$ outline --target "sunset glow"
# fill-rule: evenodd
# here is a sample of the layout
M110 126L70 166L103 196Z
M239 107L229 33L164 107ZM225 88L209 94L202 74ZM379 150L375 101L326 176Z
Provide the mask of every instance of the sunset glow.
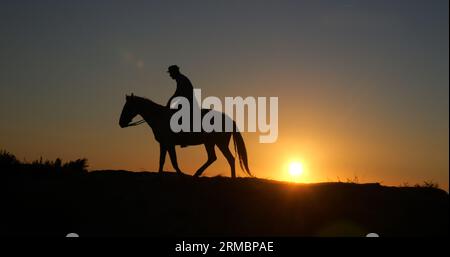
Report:
M303 166L303 164L299 162L291 162L289 166L289 172L292 177L298 177L302 175L304 171Z

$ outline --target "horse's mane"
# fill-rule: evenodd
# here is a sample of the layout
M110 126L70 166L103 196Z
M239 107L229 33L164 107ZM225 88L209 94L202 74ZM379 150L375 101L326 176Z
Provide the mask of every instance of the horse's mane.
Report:
M138 101L139 103L144 104L150 105L155 108L162 109L166 108L165 107L165 106L159 104L147 98L138 96L134 96L134 99Z

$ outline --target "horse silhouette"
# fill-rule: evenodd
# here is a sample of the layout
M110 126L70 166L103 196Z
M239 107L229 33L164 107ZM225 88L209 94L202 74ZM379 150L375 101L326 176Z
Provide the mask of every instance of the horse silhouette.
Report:
M195 172L194 176L197 177L201 175L207 167L211 165L216 159L215 146L219 148L228 162L231 168L231 177L236 178L235 165L235 158L228 147L231 137L233 137L235 151L239 159L240 166L250 177L252 175L248 167L247 151L241 134L237 129L236 123L233 121L233 132L206 132L203 130L200 132L173 132L170 126L170 120L172 116L177 110L171 109L165 106L160 105L146 98L136 96L132 95L126 97L126 101L121 114L119 122L120 127L124 128L129 126L134 117L140 115L153 131L155 139L159 142L160 146L159 172L163 172L166 154L168 152L173 166L177 174L183 175L184 173L179 169L175 149L175 145L197 145L204 144L209 159ZM202 109L202 115L215 110ZM223 121L229 117L223 113L221 114ZM222 131L226 131L223 127Z

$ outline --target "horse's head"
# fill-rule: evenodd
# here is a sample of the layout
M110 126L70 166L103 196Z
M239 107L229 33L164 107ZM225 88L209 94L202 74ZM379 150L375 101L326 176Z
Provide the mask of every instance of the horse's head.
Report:
M135 97L132 93L130 96L126 94L126 102L124 106L120 117L119 124L121 128L127 127L135 116L138 115L136 104Z

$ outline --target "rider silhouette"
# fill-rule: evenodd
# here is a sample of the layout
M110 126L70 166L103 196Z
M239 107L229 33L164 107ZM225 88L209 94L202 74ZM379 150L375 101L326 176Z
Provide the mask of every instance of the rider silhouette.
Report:
M171 78L175 80L177 84L177 87L175 92L173 96L168 100L167 107L170 108L171 100L177 97L184 97L189 101L190 105L191 120L190 124L191 132L193 127L192 120L192 113L194 100L193 97L193 88L192 84L188 78L180 72L180 68L176 65L172 65L168 67L168 72ZM186 145L181 145L182 148L186 147Z
M171 65L168 69L167 73L168 72L171 78L175 80L177 84L177 86L176 90L174 94L169 100L166 107L170 107L170 104L172 100L176 97L184 97L188 100L192 108L193 98L193 87L190 81L186 76L181 73L178 66L176 65Z

